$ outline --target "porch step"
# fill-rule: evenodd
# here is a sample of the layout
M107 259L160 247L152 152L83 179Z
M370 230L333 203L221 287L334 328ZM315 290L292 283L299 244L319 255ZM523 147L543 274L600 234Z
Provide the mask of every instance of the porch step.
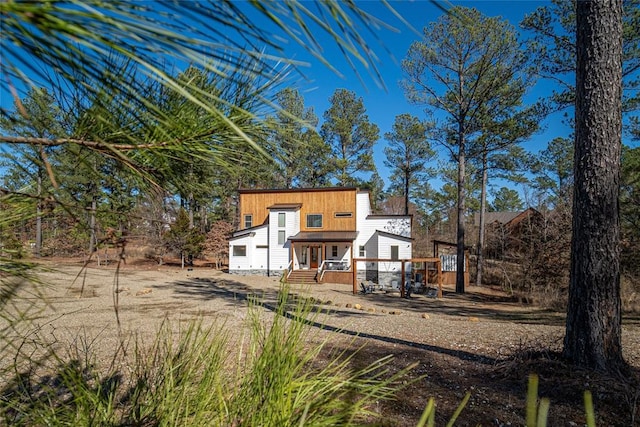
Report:
M316 279L317 271L315 270L293 270L286 281L292 283L302 284L307 283L316 283Z

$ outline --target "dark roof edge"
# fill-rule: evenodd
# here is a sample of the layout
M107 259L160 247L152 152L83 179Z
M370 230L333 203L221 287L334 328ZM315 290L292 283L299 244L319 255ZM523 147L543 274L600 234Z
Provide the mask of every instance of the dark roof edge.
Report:
M280 189L239 189L238 193L279 193L310 192L317 192L340 191L360 191L358 187L318 187L316 188L302 188Z
M297 210L301 208L302 207L302 203L287 203L289 204L283 203L277 203L267 207L268 210Z
M413 241L414 239L411 237L404 236L397 234L384 231L380 230L376 230L376 232L383 235L390 236L396 238Z

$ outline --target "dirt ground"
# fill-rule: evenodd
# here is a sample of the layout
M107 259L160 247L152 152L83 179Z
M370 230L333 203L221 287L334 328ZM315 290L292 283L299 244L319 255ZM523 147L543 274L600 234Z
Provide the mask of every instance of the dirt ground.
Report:
M582 395L587 388L593 392L598 426L640 426L640 316L626 314L623 321L623 349L631 370L619 375L602 375L569 367L558 356L564 332L564 315L520 303L499 290L488 287L468 287L466 294L456 294L451 287L445 287L444 298L437 299L416 293L406 300L393 293L353 294L350 286L333 284L293 285L292 292L312 298L322 311L317 320L317 340L329 335L333 348L359 349L353 364L363 366L389 354L394 356L392 371L417 363L407 376L408 385L393 402L380 402L376 410L383 414L382 425L415 426L429 398L435 398L437 406L437 425L444 425L467 392L472 396L456 426L524 426L527 375L534 372L540 376L540 395L551 399L549 426L584 426ZM248 296L257 295L264 304L262 308L268 316L280 284L276 278L235 276L207 267L181 268L177 265L158 265L147 262L97 266L95 262L84 268L80 262L59 261L43 263L51 270L42 274L47 305L41 309L33 327L39 336L54 337L58 343L81 341L106 359L124 337L136 336L146 342L152 341L162 323L168 320L175 324L201 317L205 323L217 322L232 330L242 328L247 314ZM41 300L39 296L33 296L34 303Z

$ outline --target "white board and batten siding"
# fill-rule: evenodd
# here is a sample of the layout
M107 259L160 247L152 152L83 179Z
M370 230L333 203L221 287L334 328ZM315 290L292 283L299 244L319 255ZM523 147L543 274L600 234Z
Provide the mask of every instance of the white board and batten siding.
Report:
M354 242L354 257L360 257L360 247L365 246L365 252L364 257L371 258L377 258L377 239L375 235L375 228L368 228L367 217L372 213L371 210L370 197L368 192L359 191L356 195L356 228L358 232L357 238ZM363 270L367 267L365 262L360 261L357 265L358 270Z
M288 267L289 262L291 243L287 238L298 233L300 229L300 210L284 209L271 209L269 216L269 246L270 250L269 265L269 275L274 275L279 274ZM279 227L278 217L282 212L285 216L285 227ZM284 244L278 244L278 235L280 231L285 231Z
M412 256L412 243L410 239L401 237L392 236L382 233L378 233L378 246L379 258L386 259L392 259L392 246L398 246L398 259L410 259ZM401 271L401 262L381 262L378 267L381 272Z
M237 270L258 270L267 268L267 251L266 247L267 243L267 226L265 225L253 229L248 233L239 236L230 240L230 249L229 262L230 268ZM234 256L234 246L246 246L246 256Z

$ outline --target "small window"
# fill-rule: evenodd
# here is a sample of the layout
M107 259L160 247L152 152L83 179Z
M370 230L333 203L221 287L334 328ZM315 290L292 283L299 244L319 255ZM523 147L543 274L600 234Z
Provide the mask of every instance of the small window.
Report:
M283 246L286 240L286 231L284 230L279 230L278 233L278 244Z
M350 218L353 216L352 212L336 212L335 215L336 218Z
M234 245L233 248L233 256L240 257L245 257L246 255L246 246L244 245Z
M322 214L308 214L307 217L307 227L310 228L322 228L323 224L323 218Z
M283 212L279 213L278 214L278 227L285 227L286 223L286 214Z
M244 216L244 228L251 228L252 226L252 216L251 214L247 214L245 215Z
M359 246L359 257L365 257L365 246Z
M256 248L259 249L268 249L268 245L256 245Z
M399 246L395 245L393 245L390 247L391 251L391 259L396 260L400 259L399 258Z
M333 247L332 245L332 253L331 251L332 255L330 255L334 258L336 258L338 255L338 247L334 245Z

